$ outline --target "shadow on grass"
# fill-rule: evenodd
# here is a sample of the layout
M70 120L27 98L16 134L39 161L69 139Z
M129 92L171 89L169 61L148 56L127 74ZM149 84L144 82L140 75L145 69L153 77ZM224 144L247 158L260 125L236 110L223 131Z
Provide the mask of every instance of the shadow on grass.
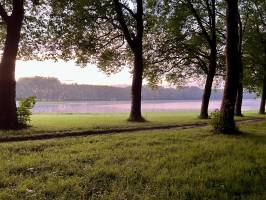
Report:
M250 133L252 132L241 131L241 134L237 135L237 137L239 137L241 139L252 141L256 143L263 144L265 144L266 146L266 135L258 134Z

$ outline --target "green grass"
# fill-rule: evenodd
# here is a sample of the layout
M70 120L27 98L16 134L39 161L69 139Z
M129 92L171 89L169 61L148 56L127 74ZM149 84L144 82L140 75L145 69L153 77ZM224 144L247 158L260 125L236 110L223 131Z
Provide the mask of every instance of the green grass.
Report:
M207 128L180 130L150 131L135 133L82 137L53 140L21 142L4 144L0 144L0 199L7 200L20 199L102 199L121 200L128 199L133 200L137 199L142 200L152 199L157 200L165 200L178 199L182 200L197 199L219 199L223 200L240 199L261 200L266 198L266 126L265 122L253 124L242 124L239 129L244 132L242 136L233 136L215 135Z
M197 122L204 121L197 118L197 113L187 112L175 112L169 113L144 113L143 116L149 121L145 123L133 123L127 121L128 113L106 114L37 114L32 116L31 126L29 129L21 131L0 131L0 137L4 135L20 135L37 134L42 133L71 131L94 130L101 129L124 128L137 127L165 125L180 124L185 124Z
M175 125L188 124L206 121L198 119L198 112L163 112L161 113L144 113L143 115L148 122L144 123L133 123L127 121L128 113L106 114L37 114L32 116L31 127L28 129L21 131L0 131L0 136L13 135L25 135L45 133L49 133L69 131L77 131L107 129L122 128L145 127L149 127L161 125ZM260 115L250 112L244 114L248 117L256 117Z

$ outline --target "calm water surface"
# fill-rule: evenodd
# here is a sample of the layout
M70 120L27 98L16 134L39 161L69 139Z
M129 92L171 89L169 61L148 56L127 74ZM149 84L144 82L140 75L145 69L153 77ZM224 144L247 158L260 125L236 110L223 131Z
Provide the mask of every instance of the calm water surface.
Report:
M130 109L130 101L87 101L85 102L38 102L32 111L35 113L101 113L122 112L128 112ZM142 101L142 110L148 112L161 112L166 111L164 112L175 111L200 111L201 101L199 100L181 100L169 101L161 100L159 101ZM243 111L256 110L259 108L259 100L251 99L245 99L243 102ZM210 110L214 110L220 107L221 101L217 100L210 101Z

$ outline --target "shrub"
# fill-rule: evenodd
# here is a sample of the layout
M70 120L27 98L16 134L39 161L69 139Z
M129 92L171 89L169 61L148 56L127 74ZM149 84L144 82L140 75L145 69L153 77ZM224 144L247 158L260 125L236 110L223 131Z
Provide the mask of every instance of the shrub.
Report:
M29 97L21 100L20 99L18 110L17 108L18 121L19 125L23 127L24 127L28 126L30 122L30 118L32 114L31 108L32 109L36 103L36 97L32 96Z
M215 111L210 114L210 119L209 123L215 133L221 133L232 134L231 130L235 130L234 133L238 133L238 128L234 126L234 127L229 123L225 123L221 120L223 120L221 116L221 112L217 109Z
M210 117L209 125L210 123L210 125L213 129L215 131L220 129L220 124L221 114L219 110L217 108L215 111L211 112Z

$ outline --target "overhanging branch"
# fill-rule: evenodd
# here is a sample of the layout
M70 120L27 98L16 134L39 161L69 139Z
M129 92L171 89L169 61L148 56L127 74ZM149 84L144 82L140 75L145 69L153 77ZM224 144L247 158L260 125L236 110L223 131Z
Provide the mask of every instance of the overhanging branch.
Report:
M0 4L0 16L2 17L3 21L7 23L8 19L9 16L7 14L2 4Z
M127 25L125 20L124 17L122 10L121 3L120 4L119 0L113 0L115 9L117 14L117 18L120 24L122 30L129 45L132 50L134 49L134 40L133 40L130 32Z
M190 0L186 1L188 2L188 6L189 6L192 13L196 19L202 31L204 36L209 44L211 44L211 39L204 26L202 22L201 18L196 10L193 5L191 1Z
M136 19L137 19L137 15L129 8L124 4L120 3L121 7L123 8L131 14L131 16L135 18Z

